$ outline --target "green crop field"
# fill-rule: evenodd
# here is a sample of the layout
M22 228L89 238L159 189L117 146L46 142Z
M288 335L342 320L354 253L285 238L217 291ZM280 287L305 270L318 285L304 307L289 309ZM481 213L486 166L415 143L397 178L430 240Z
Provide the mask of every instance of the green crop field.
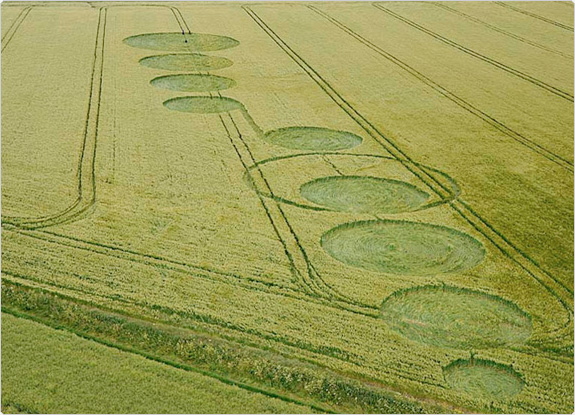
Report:
M572 413L574 409L574 241L573 2L267 2L3 2L2 6L2 412L7 413L462 413Z

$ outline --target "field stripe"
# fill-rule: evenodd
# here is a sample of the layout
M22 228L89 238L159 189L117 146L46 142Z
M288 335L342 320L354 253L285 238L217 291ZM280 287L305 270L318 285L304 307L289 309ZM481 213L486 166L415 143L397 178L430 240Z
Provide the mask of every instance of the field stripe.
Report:
M491 58L490 58L436 33L418 24L411 20L404 17L381 5L381 3L371 3L374 7L418 30L436 39L473 57L489 64L541 88L562 98L571 102L574 102L574 96L571 94L522 72Z
M377 128L348 102L288 45L255 13L249 5L244 5L243 8L246 12L267 35L310 76L326 94L380 145L400 161L410 161L403 165L441 198L446 190L444 186L430 173L418 167L417 163L394 142ZM479 232L503 254L522 268L527 274L541 284L549 293L555 297L566 311L566 316L564 324L559 330L571 331L565 335L572 336L572 327L573 309L569 303L572 299L573 291L563 283L550 274L484 219L468 205L460 200L455 200L449 205L474 228Z
M570 26L564 24L545 17L525 10L515 6L511 6L510 4L504 2L498 1L493 2L500 6L505 7L514 11L531 17L545 22L556 26L569 31L573 32L574 28Z
M380 55L409 73L419 80L456 104L516 141L569 171L574 172L573 163L552 152L508 127L504 124L476 107L426 76L388 52L365 38L325 12L313 6L309 5L308 7L360 42Z
M34 6L30 6L23 9L12 24L1 40L1 52L3 52L13 38L15 34Z
M492 30L532 46L561 56L569 59L573 59L573 55L562 52L530 40L498 27L493 25L478 18L453 8L449 6L443 2L429 2L433 5L439 7L443 9L461 16L471 21L475 22L484 26Z
M117 343L106 340L72 329L59 325L35 316L10 309L2 306L1 311L15 317L29 320L52 328L57 330L66 331L84 339L93 341L100 344L128 353L139 355L149 360L164 364L179 369L200 374L217 380L225 384L238 387L247 391L278 399L287 402L310 408L323 413L335 413L330 410L269 391L252 385L230 379L220 375L186 364L179 363Z

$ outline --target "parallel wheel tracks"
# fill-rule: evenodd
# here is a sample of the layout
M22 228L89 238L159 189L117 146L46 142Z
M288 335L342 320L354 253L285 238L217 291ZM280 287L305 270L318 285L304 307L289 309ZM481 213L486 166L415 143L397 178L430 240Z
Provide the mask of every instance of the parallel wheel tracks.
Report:
M321 275L313 265L295 230L289 221L281 203L274 200L266 199L260 192L256 192L276 235L283 247L292 269L296 283L310 296L338 302L337 307L368 316L377 318L377 308L357 302L337 291L324 281ZM263 186L270 195L274 195L272 188L245 140L232 114L228 113L228 122L220 114L219 118L226 133L244 169L245 173L249 178L254 186ZM242 107L241 112L250 126L253 122L246 109ZM257 177L251 173L250 165L256 165ZM257 133L262 130L258 127L253 130ZM231 126L225 125L229 122Z
M468 102L434 81L396 57L362 36L331 16L315 7L310 5L309 8L357 40L383 57L412 75L417 79L459 106L482 120L514 140L525 146L562 167L572 172L574 172L573 163L554 153L510 128L501 122Z
M575 97L571 94L558 88L505 64L466 47L424 27L413 21L404 17L397 13L383 6L379 3L372 3L374 7L418 30L430 36L475 58L485 62L495 67L533 84L568 101L573 102Z
M370 136L388 152L400 161L404 161L404 166L430 189L440 197L444 197L446 190L443 184L431 173L423 169L392 140L384 134L370 121L358 111L342 96L335 89L264 22L248 5L243 5L243 9L270 38L342 109L351 118ZM566 311L563 325L550 333L560 332L570 336L572 331L573 308L570 304L573 292L569 287L540 267L536 262L523 252L475 211L466 203L459 199L454 201L450 205L453 210L489 241L505 256L515 263L540 284L556 299Z
M17 31L22 23L26 18L34 6L30 6L23 9L19 14L15 20L2 38L1 41L1 53L7 47Z
M492 30L514 39L520 41L529 45L558 55L569 59L573 59L573 55L554 49L530 40L520 36L484 21L478 18L468 14L456 9L449 6L443 2L430 2L430 4L448 11L452 13L456 14L476 23L480 24Z
M35 218L15 217L2 216L2 223L10 224L25 229L35 229L73 222L82 218L89 214L96 201L96 183L95 168L97 144L103 81L104 49L106 27L107 7L102 7L99 12L89 95L87 112L83 135L82 145L77 170L77 196L75 201L65 209L53 215Z
M507 2L495 1L494 3L500 6L510 9L514 11L531 17L545 22L569 31L573 32L574 28L570 26L564 24L545 17L539 15L508 4Z

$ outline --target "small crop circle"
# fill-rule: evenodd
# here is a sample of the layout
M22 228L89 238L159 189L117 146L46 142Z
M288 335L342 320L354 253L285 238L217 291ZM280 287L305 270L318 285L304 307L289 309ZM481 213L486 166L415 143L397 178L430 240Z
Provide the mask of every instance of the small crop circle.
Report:
M203 113L208 114L228 112L234 110L243 108L241 103L233 99L225 97L193 96L188 97L179 97L167 100L163 104L166 108L177 111L195 113Z
M350 222L333 228L324 234L321 239L321 245L330 256L348 265L373 271L401 275L422 276L465 271L474 267L482 261L486 253L482 244L468 234L443 226L404 221L380 220Z
M317 127L287 127L270 131L265 134L266 141L273 144L292 149L320 151L332 151L356 147L362 143L362 138L352 133L348 132Z
M182 53L178 54L170 54L149 56L141 59L139 63L144 66L155 69L174 71L208 71L221 69L229 67L234 63L230 60L222 57L205 55L196 53Z
M185 34L178 32L169 32L165 33L149 33L131 36L124 39L124 43L133 47L152 50L159 50L179 52L192 52L213 51L231 48L236 46L240 43L232 38L224 36L218 35L197 33Z
M412 184L403 181L367 176L330 176L316 179L303 184L300 188L300 195L309 201L334 211L376 214L389 214L413 211L423 206L431 196Z
M463 288L444 286L422 286L396 292L386 299L381 305L381 317L392 330L414 341L435 346L468 349L489 348L524 344L532 333L532 323L530 317L515 304L494 295Z
M509 398L516 395L521 392L524 383L520 375L511 367L488 360L476 359L458 360L450 364L443 369L444 375L446 381L452 389L458 390L479 398L491 400L499 400Z
M204 92L224 90L232 87L236 84L233 79L225 77L207 74L179 74L175 75L169 75L157 77L150 81L151 85L163 89L187 92Z

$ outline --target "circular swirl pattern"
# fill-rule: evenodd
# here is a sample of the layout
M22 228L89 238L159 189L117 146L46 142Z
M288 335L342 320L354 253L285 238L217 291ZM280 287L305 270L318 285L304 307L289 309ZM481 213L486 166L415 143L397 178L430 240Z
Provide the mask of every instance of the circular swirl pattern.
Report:
M384 301L381 308L381 316L392 330L412 340L436 346L469 349L486 348L524 344L532 333L532 323L530 317L514 303L493 295L462 288L442 286L423 286L397 292L393 294Z
M412 184L403 181L367 176L330 176L316 179L306 183L300 187L300 194L307 200L335 211L376 214L388 214L406 212L416 210L425 204L431 196Z
M163 104L166 108L177 111L195 113L219 113L226 112L242 108L242 104L240 102L230 98L224 97L192 96L188 97L179 97L167 100Z
M218 35L197 33L185 34L178 32L168 32L166 33L149 33L132 36L124 39L124 43L133 47L154 50L160 50L180 52L192 52L213 51L231 48L236 46L240 43L232 38Z
M331 229L322 236L321 245L330 256L348 265L373 271L402 275L410 275L421 276L465 271L479 264L484 257L485 252L482 244L471 236L453 229L441 226L405 221L373 220L371 221L361 221L344 224Z
M155 69L159 69L173 71L208 71L226 68L232 66L233 62L230 60L222 57L212 56L194 53L181 53L179 54L170 54L149 56L141 59L139 63L144 66Z
M490 400L499 400L509 398L521 392L524 383L520 375L513 368L489 360L475 359L468 360L458 360L450 364L443 369L445 379L451 388L461 391L473 396Z
M235 84L235 80L225 77L206 74L177 74L157 77L151 80L150 82L153 86L164 89L187 92L203 92L223 90L233 87Z
M288 127L270 131L265 134L265 139L270 143L292 149L322 151L330 151L353 148L361 144L362 138L352 133L324 128L316 127Z

